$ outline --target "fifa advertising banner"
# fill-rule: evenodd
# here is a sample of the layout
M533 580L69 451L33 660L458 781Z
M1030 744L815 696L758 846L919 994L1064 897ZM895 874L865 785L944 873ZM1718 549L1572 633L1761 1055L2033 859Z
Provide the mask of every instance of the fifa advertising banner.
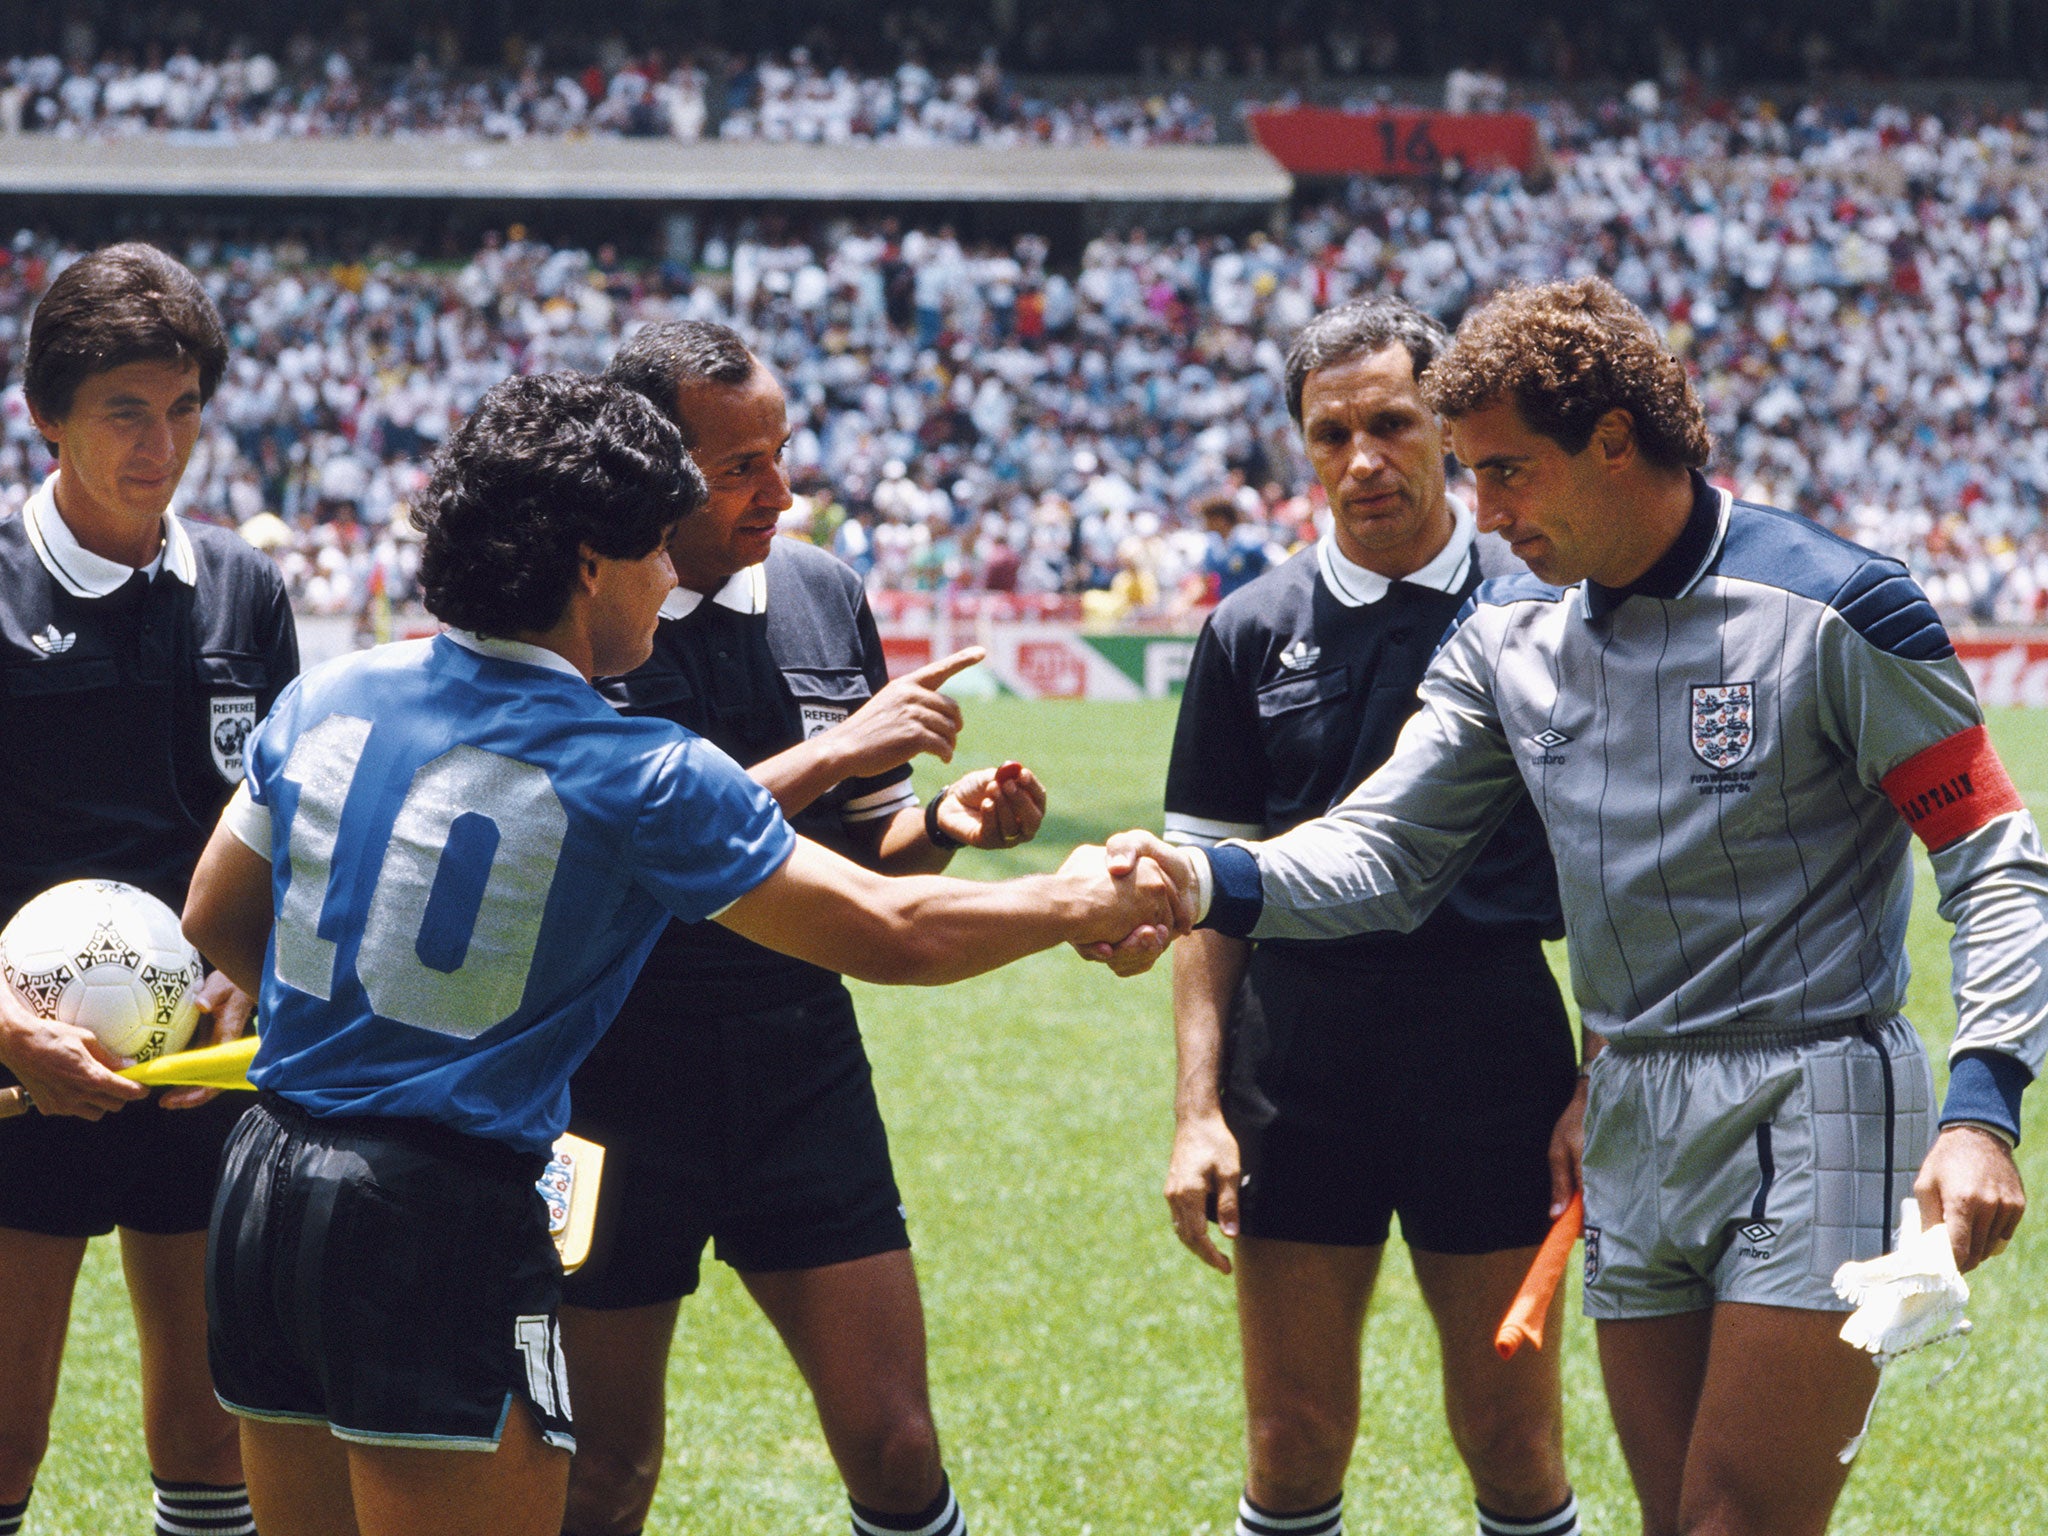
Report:
M2000 638L1959 638L1954 641L1956 652L1982 704L1989 707L2048 707L2048 638L2014 637Z
M1298 176L1435 176L1446 161L1455 160L1468 169L1530 169L1537 157L1538 139L1535 119L1524 113L1455 113L1427 110L1395 110L1359 113L1317 106L1252 112L1246 119L1256 141L1289 172Z
M969 644L983 646L989 653L985 664L960 675L949 688L965 694L1005 695L1036 699L1131 700L1177 696L1185 679L1195 643L1192 636L1084 632L1073 625L1028 622L987 624L945 634L883 626L882 640L891 675L896 677Z
M965 645L980 644L990 652L987 663L961 676L964 692L1022 697L1129 700L1178 696L1185 679L1195 643L1192 635L1084 631L1077 625L1046 621L984 622L946 626L883 624L882 637L892 677ZM1985 706L2048 708L2048 636L1958 638L1955 651Z

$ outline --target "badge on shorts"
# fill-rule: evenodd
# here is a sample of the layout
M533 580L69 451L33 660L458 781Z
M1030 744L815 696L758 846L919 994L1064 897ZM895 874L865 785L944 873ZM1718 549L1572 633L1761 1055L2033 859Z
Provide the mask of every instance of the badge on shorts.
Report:
M257 722L256 698L252 695L229 695L210 698L210 730L209 743L217 769L228 783L239 783L244 775L244 747Z
M1601 1228L1588 1226L1583 1229L1584 1250L1585 1282L1588 1286L1596 1281L1601 1267L1600 1247L1601 1243Z
M1757 1219L1744 1224L1737 1229L1737 1234L1743 1245L1737 1249L1738 1257L1759 1261L1771 1259L1773 1250L1771 1246L1779 1234L1779 1222Z
M1691 686L1690 743L1695 755L1712 769L1727 770L1743 760L1750 753L1754 740L1753 718L1754 686L1752 682Z
M805 740L810 740L824 733L845 720L850 712L846 707L815 703L803 703L800 708Z

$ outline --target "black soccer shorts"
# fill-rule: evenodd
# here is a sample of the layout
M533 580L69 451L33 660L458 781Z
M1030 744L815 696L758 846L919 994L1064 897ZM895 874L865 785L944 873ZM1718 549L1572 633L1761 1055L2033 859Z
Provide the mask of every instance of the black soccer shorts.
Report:
M206 1229L227 1136L255 1097L249 1092L225 1093L200 1107L166 1111L155 1094L94 1121L68 1116L30 1114L0 1123L0 1227L58 1237L97 1238L119 1227L150 1234L192 1233Z
M423 1121L373 1117L317 1118L266 1091L230 1139L207 1250L208 1350L217 1397L229 1411L256 1419L327 1424L344 1441L400 1447L490 1450L497 1445L514 1400L525 1403L548 1444L575 1449L557 1319L561 1272L536 1184L546 1160Z
M697 1289L704 1244L715 1239L717 1258L744 1272L810 1269L909 1247L909 1237L883 1125L850 996L836 979L801 1000L756 1011L703 1018L683 988L645 980L572 1082L572 1129L606 1146L593 1257L565 1282L564 1301L581 1307L616 1310L678 1299Z
M1539 944L1528 940L1447 963L1393 963L1333 947L1262 944L1254 953L1234 1005L1228 1030L1224 1109L1243 1157L1240 1227L1249 1236L1329 1245L1370 1246L1386 1241L1394 1214L1410 1247L1445 1254L1477 1254L1538 1244L1549 1226L1548 1138L1574 1090L1577 1070L1567 1015Z

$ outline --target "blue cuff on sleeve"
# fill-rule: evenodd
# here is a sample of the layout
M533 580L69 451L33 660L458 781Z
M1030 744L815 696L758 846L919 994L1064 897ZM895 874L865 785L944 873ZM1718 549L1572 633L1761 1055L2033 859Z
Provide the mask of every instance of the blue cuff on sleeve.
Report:
M1958 1055L1951 1063L1949 1084L1939 1123L1945 1126L1954 1121L1976 1121L2006 1129L2017 1143L2020 1133L2021 1096L2032 1076L2020 1061L2004 1053L1987 1050L1971 1050Z
M1200 926L1237 938L1248 938L1263 910L1262 882L1256 858L1244 847L1221 843L1205 850L1210 863L1214 886L1209 912Z

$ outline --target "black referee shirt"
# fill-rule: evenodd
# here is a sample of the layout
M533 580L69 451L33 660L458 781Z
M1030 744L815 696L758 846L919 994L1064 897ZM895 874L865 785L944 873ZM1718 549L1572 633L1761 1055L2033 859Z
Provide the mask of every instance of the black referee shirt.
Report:
M830 553L792 539L777 538L766 561L742 571L709 599L679 588L664 606L649 662L623 678L599 680L599 688L625 713L663 716L708 739L748 768L832 727L865 702L889 680L880 640L859 576ZM767 1007L810 994L836 980L832 973L763 948L709 921L669 924L642 973L644 977L688 984L692 1000L712 1013ZM799 834L840 847L846 826L891 816L916 802L906 765L879 776L844 780L790 820Z
M1212 843L1227 837L1267 839L1324 813L1389 758L1400 728L1419 709L1416 690L1442 636L1466 599L1487 575L1468 514L1460 510L1452 545L1415 579L1388 582L1330 555L1326 540L1252 582L1219 604L1199 637L1185 686L1167 778L1165 831L1176 842ZM1357 950L1399 956L1470 953L1471 946L1510 937L1553 938L1563 934L1554 868L1540 821L1525 797L1456 887L1414 934L1371 933L1335 942Z
M126 880L181 910L196 861L242 773L242 743L298 669L296 631L282 581L273 563L230 531L167 517L163 560L153 578L94 557L77 545L57 514L48 481L17 516L0 522L0 821L0 922L54 883L88 877Z

